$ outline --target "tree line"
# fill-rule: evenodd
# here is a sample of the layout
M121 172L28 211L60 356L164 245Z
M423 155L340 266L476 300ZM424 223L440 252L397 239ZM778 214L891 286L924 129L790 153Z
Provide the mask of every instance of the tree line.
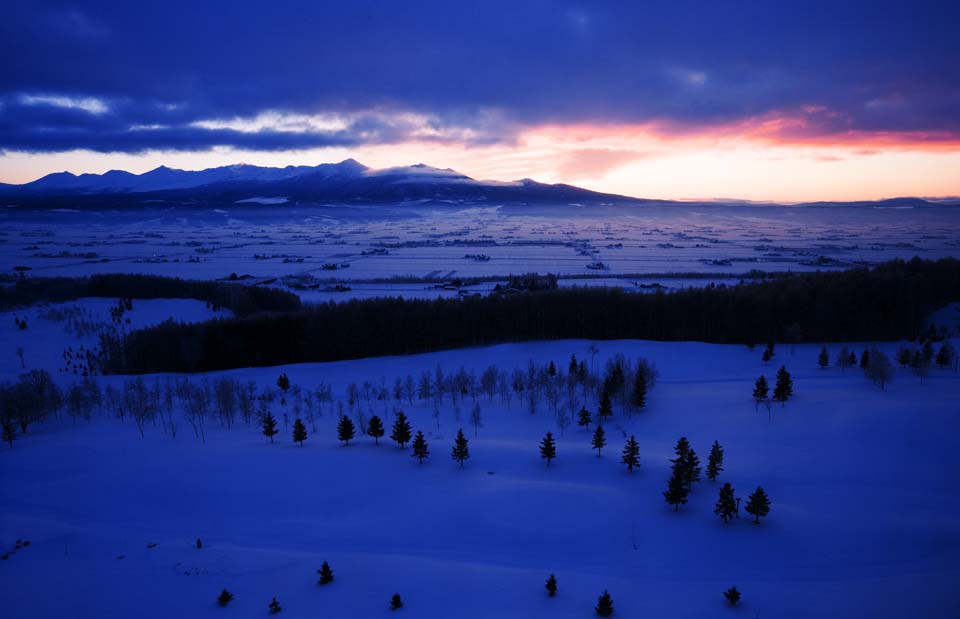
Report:
M933 261L916 258L909 261L896 260L873 267L839 272L800 273L767 281L730 286L722 285L640 294L605 288L564 288L509 295L434 300L387 298L320 304L297 311L187 324L168 322L128 334L104 335L105 371L113 373L192 372L417 353L508 342L575 338L600 339L694 340L721 343L864 341L914 339L923 332L924 320L932 310L960 298L960 261L950 258Z
M287 291L263 286L252 286L231 282L199 281L143 274L96 274L88 277L74 278L61 277L45 278L14 278L13 285L0 286L0 311L42 303L62 302L85 297L111 297L123 299L187 298L204 301L216 308L228 308L237 316L243 317L263 312L289 312L303 309L299 297Z

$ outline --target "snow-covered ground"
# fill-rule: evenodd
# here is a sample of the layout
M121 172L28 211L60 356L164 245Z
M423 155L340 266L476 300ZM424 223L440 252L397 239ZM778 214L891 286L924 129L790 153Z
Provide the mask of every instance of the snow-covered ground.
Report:
M151 326L170 319L182 322L197 322L214 318L232 316L231 311L224 309L213 311L205 302L191 299L134 299L132 309L124 311L118 322L111 317L111 308L117 306L119 300L107 298L86 298L73 301L40 305L0 313L0 380L11 380L24 371L36 368L45 369L56 377L71 379L77 378L64 355L65 350L70 349L71 356L80 351L98 347L100 331L113 329L130 330ZM28 326L24 331L18 328L15 319L25 320ZM18 348L23 350L22 360L18 352Z
M11 448L0 449L0 547L7 552L19 537L32 543L0 563L0 595L4 617L264 617L273 595L283 604L282 617L387 617L390 596L398 591L406 602L401 617L590 617L600 591L609 588L619 617L926 617L960 617L960 458L960 374L936 369L922 382L903 370L883 392L856 370L817 369L818 345L781 346L771 364L761 363L759 349L694 343L600 342L594 360L585 341L554 341L397 357L216 373L272 387L281 371L304 390L328 383L336 400L345 400L347 383L384 382L441 366L445 371L525 368L529 359L565 367L571 353L598 366L617 353L653 360L661 372L645 412L628 417L619 411L606 425L608 445L600 459L590 447L591 432L571 426L562 435L545 400L531 416L525 404L480 397L483 425L475 439L469 398L457 408L446 398L435 421L432 403L401 403L415 427L426 433L432 455L423 465L389 441L360 437L345 448L335 439L336 405L327 405L302 449L292 442L282 416L293 417L292 405L272 404L281 432L271 445L257 427L207 425L206 444L198 441L185 423L174 440L152 425L141 439L134 423L99 417L89 424L62 419L35 426ZM711 442L718 439L727 452L721 482L730 481L742 498L762 484L772 499L771 514L759 526L742 517L725 526L712 512L719 484L697 483L689 503L676 514L663 500L673 444L685 434L705 464ZM784 406L756 410L749 394L759 373L771 378L782 363L793 373L796 397ZM619 453L629 433L640 442L642 467L631 475L619 463ZM470 439L471 457L462 470L449 458L453 437L461 425ZM536 445L548 429L558 437L558 458L547 468ZM374 400L361 408L391 422L395 403ZM337 579L326 588L316 585L316 569L327 559ZM721 592L734 585L744 594L741 608L726 608ZM214 599L224 587L237 596L227 609L218 608ZM542 586L551 572L558 578L559 594L550 599ZM98 377L100 384L120 385L123 377Z
M871 263L917 255L926 258L960 255L960 207L946 206L900 210L850 206L831 207L829 219L819 207L700 205L647 206L624 209L553 207L464 207L430 208L415 205L351 206L239 205L230 209L190 208L148 204L139 209L72 212L0 208L0 272L9 273L16 267L28 267L29 275L44 276L115 272L148 273L202 279L224 278L234 273L262 281L290 274L359 282L396 276L431 278L501 277L524 272L616 276L673 273L737 274L752 270L774 271L848 268L859 262ZM365 297L364 287L353 287L358 293L334 293L335 298ZM420 290L399 292L424 296Z

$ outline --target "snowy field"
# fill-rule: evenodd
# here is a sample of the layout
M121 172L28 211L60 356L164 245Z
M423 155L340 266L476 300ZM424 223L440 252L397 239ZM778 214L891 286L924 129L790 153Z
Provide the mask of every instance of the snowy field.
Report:
M36 276L75 276L98 272L150 273L201 279L222 279L234 273L260 283L284 276L346 281L353 290L337 292L310 291L318 300L391 295L430 297L446 295L421 283L373 283L369 281L395 277L448 279L475 277L497 277L526 272L552 272L571 277L597 275L614 279L630 275L692 273L733 275L752 270L770 271L832 269L915 256L932 259L960 255L960 207L947 205L926 208L830 207L829 224L818 207L699 205L646 206L629 208L561 206L537 207L428 208L412 204L377 207L240 205L227 209L168 207L148 203L141 209L95 211L0 209L0 272L9 273L17 266ZM621 285L637 287L628 277ZM577 280L586 286L598 280Z
M600 342L594 358L586 341L555 341L376 359L240 370L186 378L197 383L226 376L274 391L281 371L304 393L327 385L334 400L317 405L302 449L290 440L296 402L269 404L281 427L273 445L255 424L224 427L211 418L202 443L181 416L175 440L156 423L147 425L143 439L130 418L123 423L104 412L88 423L64 415L32 427L0 456L0 551L11 551L17 538L31 543L0 562L3 617L260 617L274 595L283 606L281 617L590 617L601 590L610 590L618 617L898 618L960 617L960 458L960 374L934 368L924 381L903 370L883 392L854 369L817 369L818 345L780 346L772 363L743 346L627 341ZM479 374L492 363L505 371L553 361L564 370L571 354L599 368L616 353L653 360L660 374L644 412L627 415L615 404L602 457L590 448L592 429L562 428L546 399L531 413L525 400L478 397L483 427L471 425L472 397L456 404L444 398L436 418L431 401L360 400L357 411L385 419L388 434L377 444L364 435L345 446L336 439L337 408L346 404L349 383L393 386L394 378L464 369ZM720 483L697 482L689 503L676 513L663 500L674 442L687 435L704 464L712 441L719 440L727 454L719 482L730 481L743 499L761 484L772 499L771 513L757 526L745 514L725 526L712 512ZM750 394L758 374L771 379L782 363L794 375L795 399L756 410ZM402 408L429 442L430 458L422 464L388 439L395 409ZM28 331L11 333L7 314L1 319L4 346L25 333L24 347L61 333L64 324L30 315ZM166 302L135 301L130 318L144 324L165 318ZM630 475L618 460L626 435L639 440L641 467ZM461 470L449 456L459 426L470 440L470 458ZM547 468L536 446L547 430L558 436L558 458ZM57 362L30 351L27 368L45 367L66 387L74 377L56 373ZM335 582L320 588L315 573L325 559L333 566ZM722 592L735 584L744 597L737 610L725 607ZM387 606L393 592L401 593L406 607L394 616ZM4 358L3 379L14 379L21 362ZM543 586L550 573L556 574L560 592L550 599ZM224 587L237 597L225 610L214 601ZM97 377L100 386L121 386L124 377ZM178 377L146 376L162 385ZM898 345L880 345L892 358ZM206 317L201 303L191 319Z

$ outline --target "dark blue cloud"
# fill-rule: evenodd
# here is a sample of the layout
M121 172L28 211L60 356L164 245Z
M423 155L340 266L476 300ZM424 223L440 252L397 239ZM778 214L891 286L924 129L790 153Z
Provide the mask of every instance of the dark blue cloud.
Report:
M689 2L596 2L569 4L543 1L431 2L270 3L235 1L140 3L88 0L74 6L48 2L12 3L0 23L0 149L51 151L80 147L104 151L155 148L197 149L222 144L254 148L284 148L409 139L410 131L381 121L391 111L427 114L435 127L476 128L478 140L511 140L518 125L545 123L628 123L655 120L691 127L739 120L813 104L831 110L831 122L815 124L819 131L932 131L960 134L960 39L953 30L960 21L960 4L948 2ZM266 110L299 113L376 111L341 131L300 134L203 129L194 121L254 116ZM101 99L110 110L100 114L21 103L24 93ZM164 129L129 129L157 125Z

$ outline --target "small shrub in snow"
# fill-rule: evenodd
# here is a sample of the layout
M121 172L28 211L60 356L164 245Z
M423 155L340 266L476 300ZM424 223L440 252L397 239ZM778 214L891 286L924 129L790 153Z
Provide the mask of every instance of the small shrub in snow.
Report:
M403 607L403 603L401 597L399 593L394 593L391 599L390 606L391 610L394 611L398 610Z
M735 586L724 592L724 596L728 602L732 606L736 606L739 602L741 597L740 593Z
M276 614L282 611L282 608L276 597L273 597L268 607L270 614Z
M234 598L234 595L226 589L224 588L220 594L217 599L219 606L224 607L228 605Z

